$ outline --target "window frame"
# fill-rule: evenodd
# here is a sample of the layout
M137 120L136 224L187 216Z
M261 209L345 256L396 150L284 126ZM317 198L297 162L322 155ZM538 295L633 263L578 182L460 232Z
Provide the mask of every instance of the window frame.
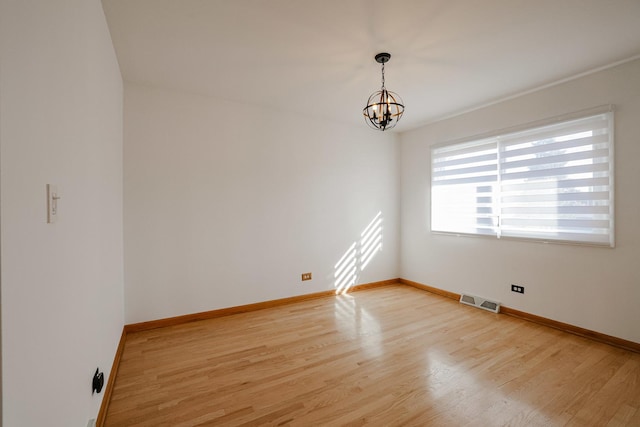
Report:
M502 239L532 242L611 248L615 248L615 177L615 137L614 130L615 126L614 105L605 105L551 118L486 133L466 138L435 144L430 147L429 230L433 234ZM485 142L495 140L496 152L497 178L495 191L491 193L498 201L502 199L504 193L501 188L501 176L504 174L500 157L502 141L507 140L517 134L574 121L594 117L601 115L608 115L608 138L606 142L608 153L608 195L609 207L608 218L609 224L607 237L609 242L588 241L550 238L546 236L506 236L501 233L503 211L501 201L497 203L499 210L493 217L497 217L497 223L493 227L496 231L492 233L478 233L462 231L456 231L434 230L434 217L435 213L434 202L434 152L439 149ZM467 206L475 208L478 204L470 204Z

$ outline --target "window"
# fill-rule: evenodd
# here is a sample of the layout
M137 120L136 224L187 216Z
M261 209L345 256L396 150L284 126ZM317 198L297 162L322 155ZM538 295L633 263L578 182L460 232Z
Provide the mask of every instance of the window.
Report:
M434 232L520 238L614 246L613 209L613 112L609 109L591 115L471 141L436 146L432 148L431 187L431 227Z

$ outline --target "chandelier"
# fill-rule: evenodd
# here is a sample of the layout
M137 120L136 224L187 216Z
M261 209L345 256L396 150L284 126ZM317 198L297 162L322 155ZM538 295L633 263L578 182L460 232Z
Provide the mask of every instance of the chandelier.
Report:
M396 93L389 91L385 88L385 63L389 61L391 56L389 53L380 53L375 56L375 61L381 64L382 74L382 83L381 90L375 92L368 98L367 105L363 110L363 114L367 123L372 128L383 131L394 128L404 113L404 107L402 99Z

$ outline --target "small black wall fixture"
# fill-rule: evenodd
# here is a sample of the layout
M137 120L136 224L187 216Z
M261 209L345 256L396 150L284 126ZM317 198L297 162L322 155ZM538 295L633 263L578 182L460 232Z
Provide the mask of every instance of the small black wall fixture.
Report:
M387 90L385 86L385 65L390 59L391 55L388 53L380 53L375 56L375 61L381 64L382 72L382 85L381 90L374 92L369 98L366 106L363 110L364 117L369 126L380 131L383 131L394 128L402 116L405 108L402 99L395 93Z
M92 394L96 393L100 393L103 387L104 383L104 376L102 372L99 372L99 368L97 368L92 381Z

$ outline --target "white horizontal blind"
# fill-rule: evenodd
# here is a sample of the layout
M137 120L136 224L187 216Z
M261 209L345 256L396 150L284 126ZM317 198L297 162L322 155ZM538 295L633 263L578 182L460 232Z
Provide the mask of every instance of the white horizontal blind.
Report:
M432 231L489 235L496 234L497 219L496 204L498 177L498 148L497 139L493 138L432 149Z
M432 231L504 236L614 246L613 213L613 112L604 113L507 134L484 140L438 147L432 149Z
M501 235L513 237L530 237L538 239L613 245L612 137L612 127L613 113L606 113L507 135L500 139L501 213Z

